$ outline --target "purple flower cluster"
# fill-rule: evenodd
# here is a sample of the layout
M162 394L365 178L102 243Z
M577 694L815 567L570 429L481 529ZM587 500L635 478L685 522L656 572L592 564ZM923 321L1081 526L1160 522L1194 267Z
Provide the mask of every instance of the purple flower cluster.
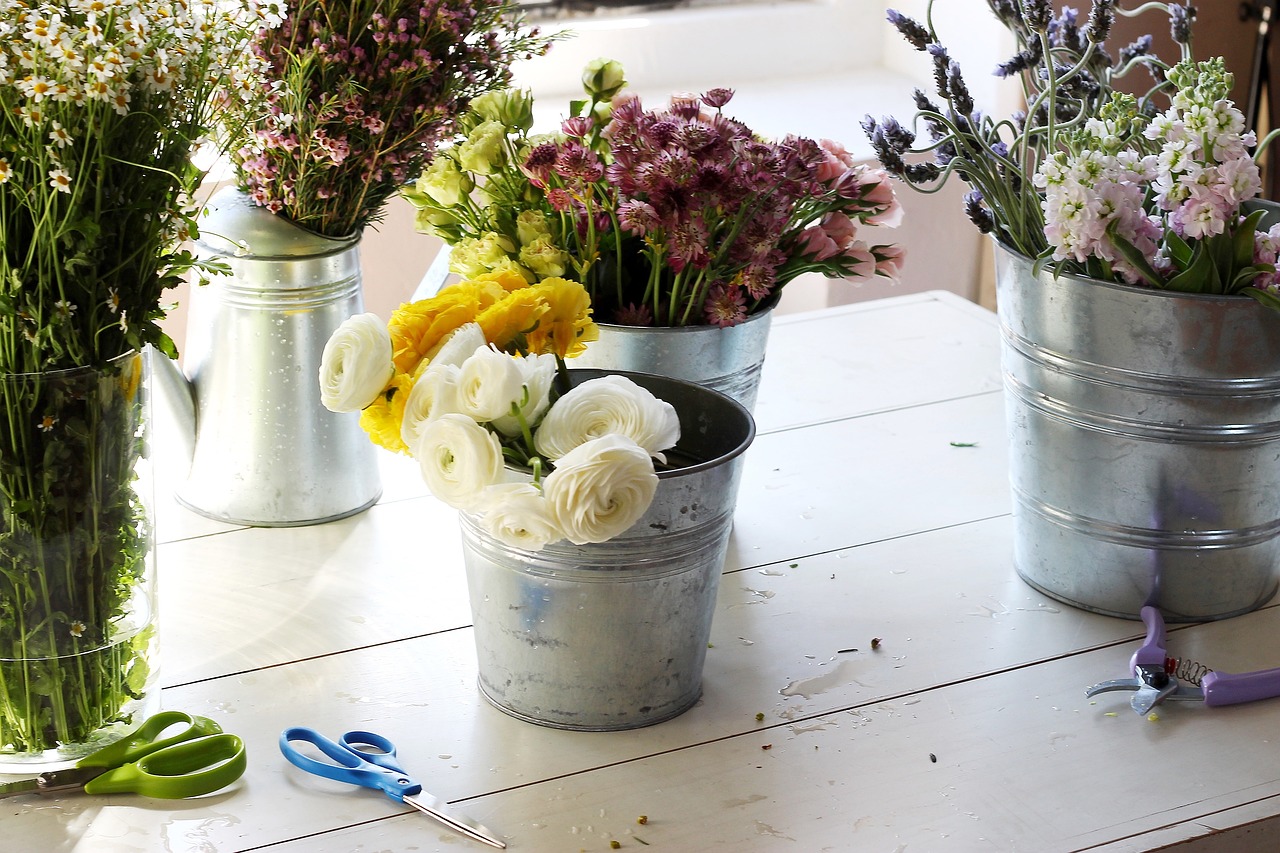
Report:
M429 163L436 144L452 131L452 123L474 96L506 85L511 61L545 51L546 40L522 27L510 4L454 0L299 0L278 29L261 31L254 48L269 68L244 117L246 129L234 154L242 188L260 205L318 233L339 237L357 231L378 218L385 201Z
M673 325L704 322L724 326L740 323L791 277L812 270L850 276L896 274L902 253L890 246L871 247L855 238L855 219L895 224L900 211L885 173L858 167L840 145L795 137L772 143L760 140L747 126L719 111L734 95L731 89L712 89L701 97L676 97L666 109L649 111L635 97L617 100L608 123L597 133L591 118L571 118L562 125L563 140L536 145L525 160L524 171L545 190L552 209L574 216L579 234L614 232L617 265L597 269L604 276L628 265L635 286L611 295L606 287L593 287L594 297L611 296L613 317L621 322Z

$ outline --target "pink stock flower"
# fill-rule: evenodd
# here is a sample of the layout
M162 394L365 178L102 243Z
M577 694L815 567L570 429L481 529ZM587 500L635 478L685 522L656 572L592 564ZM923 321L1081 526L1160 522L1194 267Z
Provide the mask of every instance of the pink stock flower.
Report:
M895 283L900 280L905 254L901 247L891 246L878 247L874 274L886 277Z

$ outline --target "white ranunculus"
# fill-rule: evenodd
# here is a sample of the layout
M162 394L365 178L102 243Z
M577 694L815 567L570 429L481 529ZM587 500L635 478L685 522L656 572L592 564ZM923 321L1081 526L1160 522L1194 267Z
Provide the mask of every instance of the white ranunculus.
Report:
M450 412L424 424L413 452L418 461L423 478L433 495L453 507L467 511L476 503L485 488L501 480L505 468L500 445L494 434L465 415Z
M559 459L555 468L543 481L543 493L551 509L552 516L567 540L578 545L606 541L630 528L648 509L659 483L650 454L625 435L610 434L585 442Z
M514 360L520 367L523 373L524 390L522 400L518 403L526 424L532 429L536 427L550 406L550 392L557 366L555 356L549 354L533 355ZM505 435L514 436L521 434L520 421L513 413L492 421L492 426Z
M665 462L663 451L674 446L679 438L680 430L678 417L673 407L625 377L610 375L588 381L574 388L558 400L544 418L535 436L535 447L540 454L555 461L585 442L612 433L628 436L653 457Z
M358 411L368 406L385 390L394 373L392 345L387 328L374 313L365 313L350 317L341 324L330 337L323 350L319 376L322 404L331 411L340 413Z
M460 326L444 338L433 353L428 354L430 368L441 366L459 366L479 348L486 346L487 341L479 324L472 322Z
M415 381L407 398L401 424L401 437L407 447L416 448L423 426L428 422L448 413L456 412L456 388L458 368L450 364L433 364Z
M524 374L517 359L492 347L486 346L478 349L460 365L457 383L456 407L458 411L479 422L489 422L509 414L513 404L519 404L523 396Z
M512 547L533 551L540 550L546 545L565 537L556 523L549 504L537 487L527 482L511 482L492 485L484 490L472 511L479 516L477 520L481 527L498 540Z

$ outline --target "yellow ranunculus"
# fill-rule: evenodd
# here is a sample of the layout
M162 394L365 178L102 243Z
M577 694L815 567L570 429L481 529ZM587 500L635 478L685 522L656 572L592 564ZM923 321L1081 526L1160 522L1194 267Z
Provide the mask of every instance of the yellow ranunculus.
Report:
M481 313L476 319L487 341L506 351L526 349L525 337L529 331L537 327L549 308L545 299L534 287L526 286L511 292L502 300Z
M529 351L533 353L554 353L563 358L576 356L585 350L587 342L598 340L599 330L591 318L590 297L581 283L555 277L546 279L530 288L547 306L547 310L539 319L537 327L529 331L526 336Z
M422 359L429 357L449 334L463 324L474 321L479 314L503 298L511 284L509 274L483 276L473 280L460 282L443 289L434 297L416 302L403 304L393 312L388 326L393 348L393 361L399 373L413 375ZM515 274L522 284L524 279Z
M413 384L412 376L398 372L393 377L386 390L361 412L360 424L375 444L396 453L411 454L401 437L401 425L407 400Z

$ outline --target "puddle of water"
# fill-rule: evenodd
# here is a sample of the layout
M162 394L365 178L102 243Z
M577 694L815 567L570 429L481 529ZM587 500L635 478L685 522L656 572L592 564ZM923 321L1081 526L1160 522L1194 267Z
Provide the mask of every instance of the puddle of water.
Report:
M789 697L798 696L809 699L847 681L842 676L842 672L845 667L845 662L840 662L832 671L818 676L793 681L779 691L781 695Z

